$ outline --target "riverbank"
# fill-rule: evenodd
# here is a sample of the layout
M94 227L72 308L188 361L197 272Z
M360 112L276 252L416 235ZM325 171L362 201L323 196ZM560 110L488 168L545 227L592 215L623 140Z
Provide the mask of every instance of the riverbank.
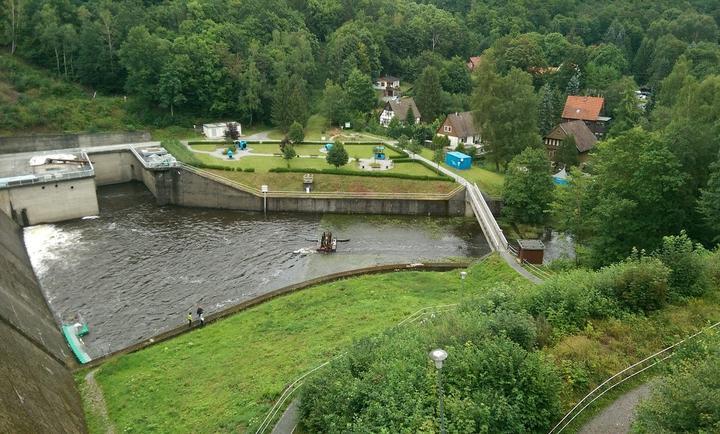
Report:
M515 286L528 284L497 256L491 256L485 261L468 268L469 274L463 285L458 272L407 272L357 277L322 285L275 299L153 347L113 359L102 365L95 376L104 393L110 419L118 431L207 432L244 432L257 425L285 386L299 375L335 355L357 338L381 331L421 308L460 301L476 293L478 289L509 281ZM91 425L91 432L104 432L104 427ZM85 381L83 371L76 374L78 383ZM102 419L89 416L90 421Z

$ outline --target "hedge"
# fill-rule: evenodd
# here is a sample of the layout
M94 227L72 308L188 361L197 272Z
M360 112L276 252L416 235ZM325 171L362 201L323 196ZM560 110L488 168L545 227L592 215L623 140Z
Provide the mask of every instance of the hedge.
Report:
M370 177L381 177L403 179L429 181L440 181L455 182L452 178L444 175L440 176L432 176L414 175L398 173L376 172L367 172L353 171L345 169L331 169L333 168L324 169L306 168L308 169L293 168L277 167L269 170L269 172L278 173L310 173L336 175Z

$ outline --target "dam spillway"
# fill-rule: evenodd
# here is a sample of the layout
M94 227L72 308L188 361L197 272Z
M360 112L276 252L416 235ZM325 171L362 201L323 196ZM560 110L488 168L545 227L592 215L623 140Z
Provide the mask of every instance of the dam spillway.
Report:
M328 274L373 265L441 259L451 257L478 257L490 251L481 230L473 220L423 217L291 214L275 213L268 214L166 206L158 207L153 196L140 182L99 188L100 215L95 218L25 228L25 243L46 297L58 321L71 321L79 312L89 324L91 331L85 341L93 358L123 348L185 322L186 314L201 305L208 314L281 287ZM325 228L352 240L341 245L338 253L331 255L315 254L313 241Z

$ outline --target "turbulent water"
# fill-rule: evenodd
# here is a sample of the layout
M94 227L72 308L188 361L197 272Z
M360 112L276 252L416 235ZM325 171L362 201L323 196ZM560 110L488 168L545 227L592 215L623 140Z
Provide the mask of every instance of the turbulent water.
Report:
M330 273L378 264L421 261L427 259L479 256L489 251L479 227L463 219L439 219L386 216L322 216L298 214L271 214L266 217L257 213L156 206L152 196L140 183L99 188L100 216L57 224L33 226L25 229L25 243L46 296L59 321L71 321L79 312L92 331L84 340L92 357L122 348L184 322L187 314L200 306L210 313L281 287ZM317 243L308 240L317 239L323 230L331 230L341 239L350 238L348 243L338 243L338 252L330 255L314 252Z

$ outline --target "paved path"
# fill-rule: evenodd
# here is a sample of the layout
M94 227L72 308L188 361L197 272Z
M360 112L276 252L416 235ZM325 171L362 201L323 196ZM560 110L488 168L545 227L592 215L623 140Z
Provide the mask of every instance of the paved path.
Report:
M635 410L640 401L648 396L650 392L650 388L648 384L644 384L631 390L618 398L609 406L587 423L579 432L581 434L625 434L629 432L631 425L635 418Z
M294 432L298 424L298 420L299 416L298 414L299 410L298 411L299 400L295 398L290 404L283 414L278 422L272 430L271 434L290 434Z

